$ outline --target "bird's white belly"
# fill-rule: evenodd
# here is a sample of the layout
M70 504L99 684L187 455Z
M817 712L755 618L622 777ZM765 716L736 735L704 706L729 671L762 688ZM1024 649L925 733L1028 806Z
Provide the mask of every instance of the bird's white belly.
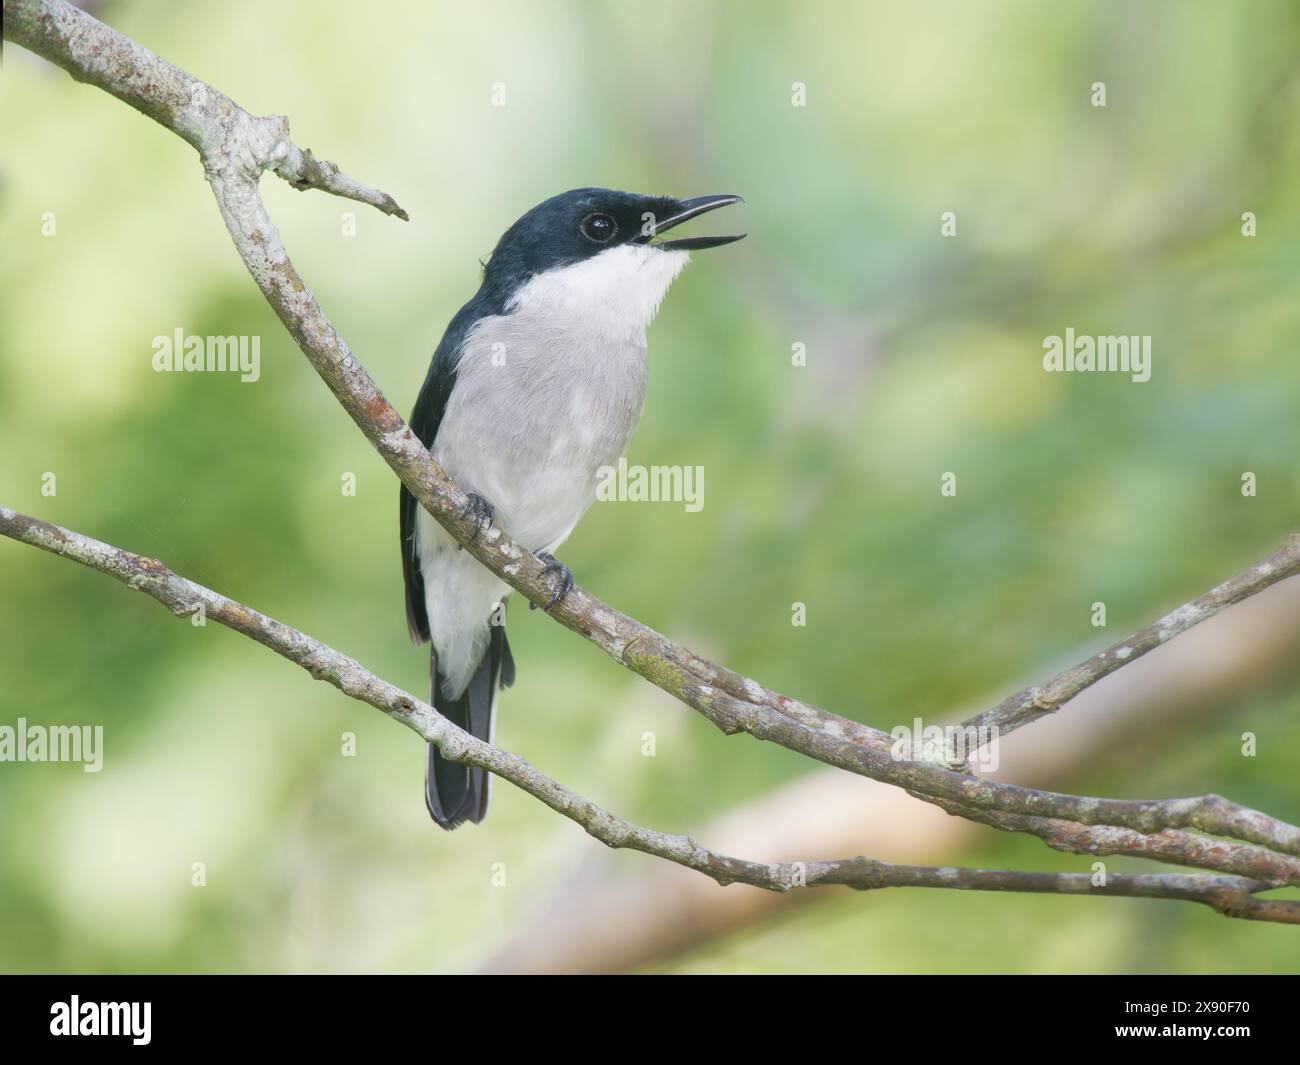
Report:
M567 537L578 520L594 500L599 467L616 462L621 450L610 454L612 447L599 447L566 429L550 434L548 449L479 447L469 443L472 435L449 435L446 444L435 446L434 457L466 491L479 495L495 508L494 523L531 552L554 551Z
M628 336L593 331L589 320L570 328L552 316L520 313L483 319L463 348L454 388L432 449L434 457L463 488L482 497L495 508L494 523L529 551L556 551L594 500L600 468L615 463L628 444L642 408L646 376L644 331ZM451 695L467 684L487 642L488 619L509 588L457 545L423 510L415 526L432 640Z

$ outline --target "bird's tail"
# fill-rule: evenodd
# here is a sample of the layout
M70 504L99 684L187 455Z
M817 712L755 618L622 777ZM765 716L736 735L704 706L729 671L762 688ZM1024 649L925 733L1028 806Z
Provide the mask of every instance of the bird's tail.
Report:
M440 713L454 724L480 739L491 742L499 689L510 685L514 679L514 665L503 623L491 626L489 643L471 681L457 699L447 699L443 691L444 677L438 669L437 651L431 651L431 702ZM463 766L445 759L431 743L428 748L425 788L426 805L435 823L445 830L454 829L467 820L479 824L486 814L490 795L490 774L480 768Z

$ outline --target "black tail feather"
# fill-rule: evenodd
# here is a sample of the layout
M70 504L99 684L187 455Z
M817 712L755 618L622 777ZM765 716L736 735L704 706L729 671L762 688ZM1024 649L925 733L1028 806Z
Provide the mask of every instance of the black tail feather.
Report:
M480 739L491 742L497 690L513 682L515 669L503 625L494 625L491 630L489 645L470 683L456 700L446 699L442 689L444 677L438 670L436 651L431 654L431 702L440 713L454 724ZM490 794L490 774L478 767L466 767L446 760L431 743L428 748L425 787L426 805L433 820L443 829L451 830L466 822L480 823L486 815Z

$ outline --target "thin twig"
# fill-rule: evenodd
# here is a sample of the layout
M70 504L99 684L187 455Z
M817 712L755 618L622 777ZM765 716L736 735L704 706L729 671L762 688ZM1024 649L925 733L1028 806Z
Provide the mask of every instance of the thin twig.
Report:
M1202 621L1280 581L1300 573L1300 534L1294 534L1278 551L1192 601L1179 607L1153 623L1079 664L1060 673L1045 685L1028 688L1009 697L1001 703L966 720L961 727L967 729L995 729L1002 736L1055 711L1088 687Z

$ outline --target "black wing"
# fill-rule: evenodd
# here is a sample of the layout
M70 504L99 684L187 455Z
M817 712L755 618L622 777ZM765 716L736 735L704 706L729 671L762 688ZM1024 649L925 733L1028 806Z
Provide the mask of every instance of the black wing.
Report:
M456 370L460 351L469 323L461 321L470 309L469 304L453 320L435 353L409 422L411 428L428 449L432 449L456 379ZM415 542L415 523L419 504L403 484L400 489L400 531L407 625L412 640L417 644L425 643L430 637L423 582Z

